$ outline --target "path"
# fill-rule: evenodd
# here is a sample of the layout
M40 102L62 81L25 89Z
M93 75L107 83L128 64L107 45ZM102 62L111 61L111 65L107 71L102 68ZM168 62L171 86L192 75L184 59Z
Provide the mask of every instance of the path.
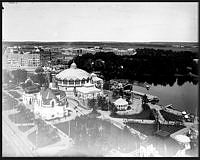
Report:
M3 132L3 136L6 137L7 140L12 142L14 148L15 147L18 151L18 155L22 157L32 157L37 156L37 153L33 150L32 150L34 147L26 137L18 130L16 126L9 121L3 113L3 121L2 126Z

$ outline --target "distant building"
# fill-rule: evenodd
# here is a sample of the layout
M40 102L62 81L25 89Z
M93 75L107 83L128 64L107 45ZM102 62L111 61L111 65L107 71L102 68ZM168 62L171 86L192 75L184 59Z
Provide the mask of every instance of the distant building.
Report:
M5 52L3 56L3 68L10 70L23 69L24 69L30 72L34 71L40 64L40 54L36 53L33 54L25 53L21 50L17 48L8 48Z

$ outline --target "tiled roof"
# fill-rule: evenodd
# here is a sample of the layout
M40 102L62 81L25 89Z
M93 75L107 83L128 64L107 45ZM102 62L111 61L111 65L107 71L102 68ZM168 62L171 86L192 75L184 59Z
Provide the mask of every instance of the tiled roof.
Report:
M46 105L50 105L50 101L54 99L55 99L56 102L59 102L59 100L56 96L56 95L60 95L61 99L65 97L66 95L64 91L54 90L53 90L49 88L46 89L42 90L41 89L40 95L41 93L43 104Z
M31 85L33 86L29 86L25 88L24 89L25 93L31 94L36 93L37 93L41 90L40 89L37 85Z

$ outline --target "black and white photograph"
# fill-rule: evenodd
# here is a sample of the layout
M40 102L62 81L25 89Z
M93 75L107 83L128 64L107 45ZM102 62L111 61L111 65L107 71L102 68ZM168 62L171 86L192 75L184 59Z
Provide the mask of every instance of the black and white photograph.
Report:
M194 2L2 2L2 157L199 157L199 109L199 49L198 38L199 2Z

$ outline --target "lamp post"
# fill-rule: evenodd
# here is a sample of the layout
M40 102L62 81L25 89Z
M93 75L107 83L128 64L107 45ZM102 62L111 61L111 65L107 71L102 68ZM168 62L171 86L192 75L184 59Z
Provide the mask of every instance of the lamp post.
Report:
M70 119L68 125L69 123L69 130L68 131L69 133L68 134L70 138Z

